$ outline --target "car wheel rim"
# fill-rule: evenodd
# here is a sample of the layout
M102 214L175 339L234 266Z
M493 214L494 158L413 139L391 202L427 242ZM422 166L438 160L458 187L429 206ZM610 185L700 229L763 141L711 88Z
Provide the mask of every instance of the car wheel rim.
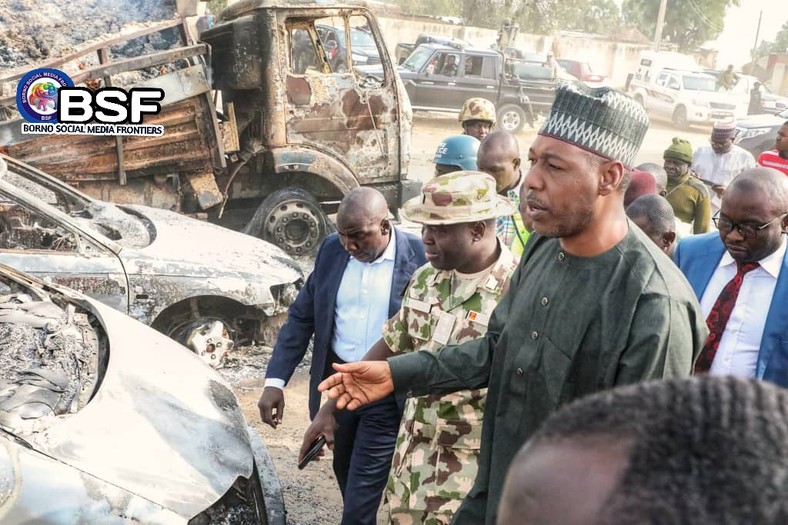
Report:
M520 117L518 113L514 111L510 111L503 114L501 120L501 127L507 131L511 131L518 128L520 124Z
M195 353L207 364L215 368L221 367L228 352L232 350L234 343L227 327L221 320L213 319L202 319L191 322L185 329L182 340L184 345Z
M302 201L292 201L283 203L271 212L265 224L265 238L277 245L292 255L303 255L311 252L318 241L320 233L321 216L319 210L309 203Z

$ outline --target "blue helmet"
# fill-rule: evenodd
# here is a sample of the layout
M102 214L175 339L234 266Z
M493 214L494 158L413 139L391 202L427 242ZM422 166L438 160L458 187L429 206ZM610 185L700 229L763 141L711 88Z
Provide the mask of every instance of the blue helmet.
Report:
M456 166L465 171L475 171L478 169L476 164L477 156L477 152L480 142L475 138L469 135L454 135L444 139L438 146L433 159L433 163L443 165Z

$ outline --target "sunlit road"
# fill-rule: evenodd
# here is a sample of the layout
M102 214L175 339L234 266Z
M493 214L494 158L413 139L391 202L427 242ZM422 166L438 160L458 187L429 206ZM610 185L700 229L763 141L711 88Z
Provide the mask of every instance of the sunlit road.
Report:
M410 173L410 177L419 180L427 180L433 176L432 160L435 150L442 139L447 136L461 132L461 128L455 116L433 113L415 113L412 140L412 159ZM694 148L708 142L711 128L694 127L687 130L676 130L668 122L656 121L652 121L643 144L637 157L637 163L650 162L662 163L662 153L670 145L672 137L677 136L690 140ZM527 157L528 147L536 136L537 127L533 130L527 128L517 136L523 159Z

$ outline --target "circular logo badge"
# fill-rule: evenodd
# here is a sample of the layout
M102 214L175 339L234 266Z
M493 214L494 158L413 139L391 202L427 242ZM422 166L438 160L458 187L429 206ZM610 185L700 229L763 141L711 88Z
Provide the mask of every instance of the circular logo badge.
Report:
M17 87L17 108L24 119L30 122L57 123L58 90L62 87L75 87L70 77L60 70L49 68L41 68L30 71L23 76Z

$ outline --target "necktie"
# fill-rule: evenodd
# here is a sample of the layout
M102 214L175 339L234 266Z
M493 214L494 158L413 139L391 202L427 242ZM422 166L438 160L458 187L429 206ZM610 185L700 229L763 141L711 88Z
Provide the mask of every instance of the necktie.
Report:
M737 272L733 279L726 284L712 308L706 320L710 333L704 346L696 362L694 370L695 374L705 373L709 371L724 331L736 302L745 274L759 267L759 263L755 262L748 263L737 263Z

